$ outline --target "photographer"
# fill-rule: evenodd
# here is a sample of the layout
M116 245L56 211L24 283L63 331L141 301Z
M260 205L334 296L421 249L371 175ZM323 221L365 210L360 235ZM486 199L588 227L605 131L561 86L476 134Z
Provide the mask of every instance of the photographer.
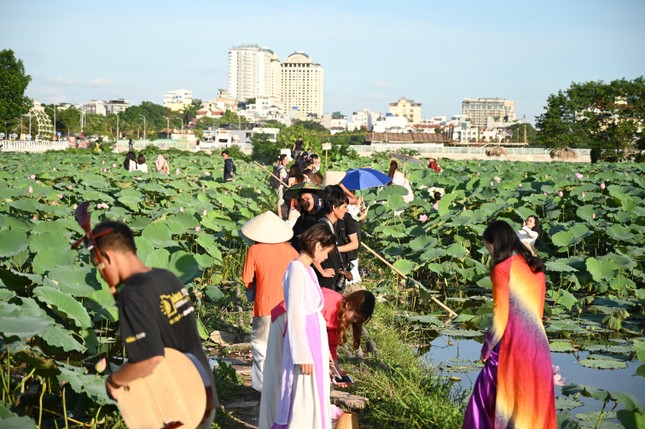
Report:
M347 212L347 207L348 199L341 188L337 185L325 187L323 198L323 207L319 212L321 215L319 222L325 224L333 232L337 242L337 247L331 251L327 260L320 264L315 262L313 264L320 286L337 291L341 291L344 287L348 275L351 276L349 272L345 259L338 250L338 246L342 246L346 244L345 242L339 242L339 237L342 241L345 234L341 235L338 233L343 230L344 226L343 220Z

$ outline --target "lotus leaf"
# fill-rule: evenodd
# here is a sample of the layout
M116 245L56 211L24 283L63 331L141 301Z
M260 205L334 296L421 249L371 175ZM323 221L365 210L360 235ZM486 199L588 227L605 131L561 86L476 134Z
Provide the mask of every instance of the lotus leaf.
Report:
M169 269L169 265L170 253L166 248L162 248L160 249L156 249L151 252L145 256L145 260L142 256L142 260L145 265L158 268Z
M171 232L173 234L177 235L181 235L189 231L193 231L198 224L199 224L197 219L193 215L186 213L180 213L170 217L164 222Z
M27 416L20 416L13 415L5 416L3 415L0 422L0 428L5 429L36 429L37 427L36 422ZM0 403L0 407L2 406Z
M564 306L567 310L571 310L573 306L578 304L578 299L567 290L561 289L554 294L554 302Z
M222 262L222 254L220 250L220 245L216 241L211 235L203 234L199 234L197 237L196 242L205 249L208 254L213 257L215 261L219 264Z
M620 267L612 258L608 258L598 259L593 257L587 258L586 264L588 272L592 275L594 281L599 282L603 282L611 280Z
M641 429L645 427L645 414L642 412L630 410L618 410L616 413L616 418L621 422L625 429Z
M429 325L433 327L439 327L443 325L443 323L440 319L435 316L431 315L417 315L415 316L406 316L405 319L408 322L412 324Z
M563 272L577 272L578 270L572 267L565 262L562 262L566 260L564 259L557 259L559 260L551 261L547 261L545 264L548 271Z
M480 362L476 362L465 360L458 359L454 358L450 358L440 364L439 369L446 372L455 373L468 373L480 370L483 366Z
M571 341L557 340L555 341L550 342L550 348L551 352L568 353L577 351L577 350L573 345Z
M72 351L84 352L86 348L74 338L68 330L58 325L54 325L47 328L39 335L45 342L51 346L58 347L67 352Z
M171 254L169 262L169 270L176 274L184 284L188 283L194 279L200 272L199 264L192 254L182 251L178 251Z
M614 345L592 344L587 344L583 346L583 350L591 352L603 352L613 354L627 355L628 356L632 354L634 350L634 348L628 345Z
M144 228L141 235L149 240L154 246L159 247L170 247L176 244L176 242L172 240L172 233L169 227L165 223L161 222L151 223Z
M34 289L34 296L46 304L52 307L58 316L65 320L71 320L79 327L84 328L88 328L92 326L91 320L86 310L80 302L69 296L60 290L49 286L40 286Z
M605 411L601 413L600 411L595 411L591 412L580 413L575 415L576 418L580 419L579 424L580 429L624 429L619 425L606 419L614 419L616 416L614 412Z
M4 230L0 231L0 257L4 258L13 256L28 248L28 243L27 236L24 231L11 229L9 230Z
M100 288L100 284L92 277L93 270L90 266L76 267L69 265L54 268L48 272L48 276L44 280L45 285L53 286L58 289L72 296L81 296L86 297L90 295Z
M32 337L45 330L52 325L52 321L50 318L37 316L26 316L19 312L13 312L9 314L5 314L0 308L0 334L7 339L14 337L18 337L23 339Z
M398 259L393 265L400 271L404 274L408 274L412 272L413 270L417 268L417 264L413 261L405 259Z
M556 409L559 410L569 410L577 408L583 405L585 405L580 400L563 397L558 396L556 399Z
M113 401L108 398L105 387L105 380L97 374L89 375L84 368L77 367L60 362L57 363L60 373L57 378L60 384L65 382L69 383L73 390L78 393L85 393L100 405L113 404Z
M441 331L441 335L457 338L478 338L483 336L483 333L481 331L464 329L457 329L448 327Z
M427 247L431 245L437 245L437 239L433 237L425 235L420 235L415 238L408 243L408 245L412 251L420 251Z
M590 354L587 358L580 361L580 363L582 366L600 369L612 369L627 368L627 364L625 361L613 358L603 355Z

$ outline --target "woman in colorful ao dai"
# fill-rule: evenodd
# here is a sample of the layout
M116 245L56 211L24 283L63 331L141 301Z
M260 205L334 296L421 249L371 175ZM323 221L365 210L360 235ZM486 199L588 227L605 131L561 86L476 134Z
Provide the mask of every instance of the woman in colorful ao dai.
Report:
M463 428L470 429L556 429L556 423L553 374L549 345L542 321L546 287L543 262L523 245L510 225L503 221L495 221L488 226L483 235L483 242L492 257L493 308L493 322L485 337L481 355L484 367L476 381L472 396L467 407Z
M335 246L336 238L325 224L316 224L300 235L300 254L288 267L284 277L283 285L287 315L287 323L281 361L281 374L278 413L271 429L293 428L331 429L330 400L330 382L329 369L330 353L328 343L326 324L322 314L324 304L321 290L311 264L324 261ZM271 395L271 389L266 383L275 384L265 376L265 388L262 395ZM270 333L269 346L276 333L273 328ZM267 355L267 366L271 360Z

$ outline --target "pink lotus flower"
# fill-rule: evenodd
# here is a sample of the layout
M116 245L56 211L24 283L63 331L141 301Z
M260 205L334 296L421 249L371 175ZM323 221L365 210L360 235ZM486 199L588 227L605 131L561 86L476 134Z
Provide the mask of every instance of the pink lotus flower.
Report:
M211 175L210 172L206 171L204 172L205 176L210 176Z
M576 177L580 180L582 180L584 177L584 175L578 172L577 174L576 172Z
M584 199L585 198L585 194L583 191L581 194L581 198Z
M603 191L606 187L606 186L604 182L603 181L600 185L600 187Z
M59 199L64 199L64 195L62 194L58 194Z
M549 194L545 191L544 194L545 196Z
M178 167L176 170L176 175L179 175L180 174L180 170Z
M98 205L97 203L97 208L102 209L109 209L109 206L105 203L99 203Z
M494 177L494 182L495 180L498 184L499 183L501 182L501 178L497 176Z
M201 227L198 225L197 227L196 225L195 231L197 232L201 231Z
M34 181L38 184L42 183L38 180Z
M428 218L429 217L425 214L421 214L423 215L420 215L418 219L419 221L419 222L423 223L427 222Z
M494 187L494 183L492 180L490 183L491 188L492 187Z
M561 191L559 191L558 194L559 197L563 197L563 192Z
M29 177L33 180L37 177L35 176L37 175L33 174Z
M563 386L566 384L567 380L560 373L560 367L558 366L553 366L553 374L554 384L557 386Z
M107 366L107 362L105 357L104 357L95 364L95 371L96 369L97 373L101 373L105 370Z
M33 193L33 190L32 186L29 186L28 191L30 194Z
M594 213L592 213L592 219L595 219L596 218L596 214Z

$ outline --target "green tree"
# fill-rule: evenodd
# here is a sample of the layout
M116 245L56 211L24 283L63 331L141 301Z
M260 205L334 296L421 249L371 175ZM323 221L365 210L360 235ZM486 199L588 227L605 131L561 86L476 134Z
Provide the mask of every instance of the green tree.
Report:
M537 137L540 143L549 148L576 147L592 148L592 158L611 160L634 157L637 148L645 146L643 131L645 123L645 79L641 76L632 81L621 79L607 84L601 81L594 82L574 83L564 92L549 96L545 112L536 118L536 125L539 130Z
M511 125L507 128L512 134L510 141L513 142L522 142L526 141L528 144L532 144L536 142L537 137L537 133L535 129L531 124L527 123L519 123Z
M281 146L271 141L266 133L256 133L251 138L251 142L253 146L252 159L264 164L268 165L273 163L279 154Z
M202 101L199 99L193 99L192 104L184 109L183 114L183 123L187 124L192 122L196 119L197 111L201 109L202 105Z
M13 51L9 49L0 51L0 125L5 133L8 134L14 129L19 122L21 116L29 111L32 105L32 101L24 95L26 89L31 80L30 76L26 74L22 60L16 59Z

